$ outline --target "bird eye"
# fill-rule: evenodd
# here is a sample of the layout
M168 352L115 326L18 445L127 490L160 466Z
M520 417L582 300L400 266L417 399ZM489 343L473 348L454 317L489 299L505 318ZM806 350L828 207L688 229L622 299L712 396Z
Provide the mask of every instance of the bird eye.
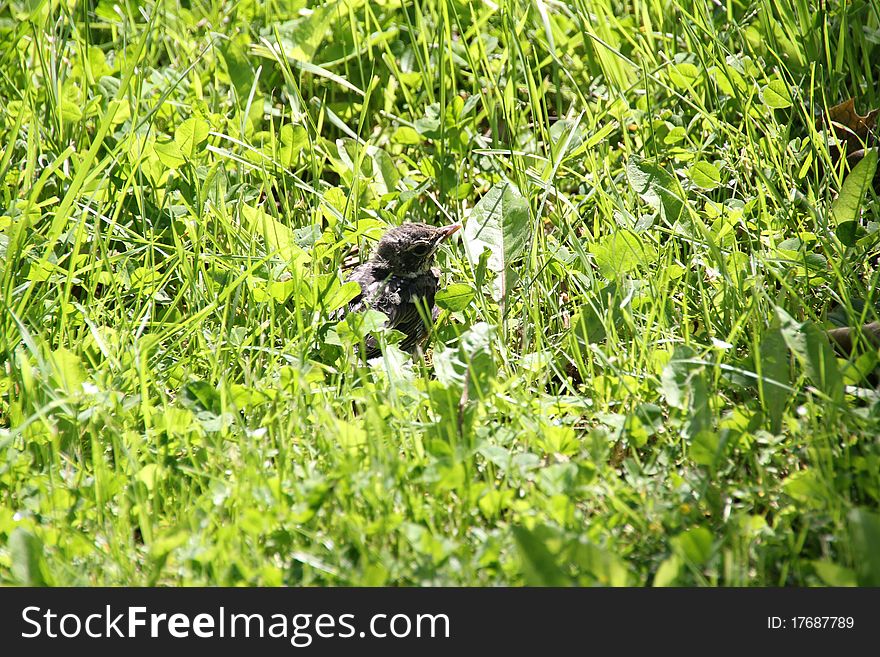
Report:
M431 251L432 245L429 243L421 242L414 245L411 250L411 253L418 257L423 257L427 255Z

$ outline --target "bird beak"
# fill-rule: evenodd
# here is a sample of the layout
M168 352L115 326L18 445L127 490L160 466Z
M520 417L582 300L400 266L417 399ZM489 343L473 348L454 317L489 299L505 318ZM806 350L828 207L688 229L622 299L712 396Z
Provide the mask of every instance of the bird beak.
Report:
M439 236L438 242L446 239L463 227L460 223L455 223L450 225L444 226L437 229Z

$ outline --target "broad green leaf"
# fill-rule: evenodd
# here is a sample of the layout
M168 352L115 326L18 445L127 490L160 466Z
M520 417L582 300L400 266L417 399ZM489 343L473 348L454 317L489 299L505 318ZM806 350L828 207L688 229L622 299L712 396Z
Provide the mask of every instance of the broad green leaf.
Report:
M399 349L396 344L388 343L382 351L382 357L373 360L371 364L374 370L384 375L388 381L395 384L414 381L417 377L417 375L413 368L413 360L412 355Z
M702 189L709 190L715 189L721 182L721 176L719 170L712 164L708 162L697 162L690 170L690 177L693 183Z
M281 165L288 168L295 165L299 155L304 149L308 147L309 142L307 133L304 127L300 125L284 124L279 131L280 142L281 146L278 155Z
M143 483L151 493L160 479L161 473L161 469L159 465L155 463L150 463L143 466L137 473L136 478Z
M860 226L859 221L845 221L836 225L835 234L842 244L849 247L855 246L858 242L859 238L868 233Z
M585 351L584 347L589 344L595 344L604 340L607 334L604 316L599 314L593 306L589 304L585 304L573 316L571 322L571 335L580 346L580 351Z
M738 93L743 94L749 89L750 85L743 77L743 72L741 63L734 57L728 56L723 67L718 66L709 68L709 73L715 81L722 94L729 96L734 96Z
M826 586L839 587L854 587L858 585L856 573L852 570L839 565L829 560L814 560L812 564L818 576Z
M272 298L278 303L284 303L293 295L296 290L296 282L293 280L286 280L280 281L276 280L268 284L267 290Z
M437 380L449 389L456 390L456 395L467 383L469 399L480 399L486 395L496 375L497 369L491 346L494 328L486 322L479 322L466 331L458 340L458 348L435 348L433 359L434 368Z
M840 193L832 205L832 216L836 225L841 226L849 222L858 222L861 206L867 190L870 186L878 165L878 149L874 148L865 150L865 155L853 168L844 181Z
M719 443L713 433L712 420L712 411L709 405L709 390L705 365L700 362L692 348L686 345L677 345L674 350L672 357L662 370L660 390L669 405L687 412L687 418L684 428L685 435L689 438L692 444L691 456L696 462L710 466L714 465Z
M369 160L365 151L367 146L360 143L356 139L347 138L340 138L336 140L337 154L340 162L350 171L368 178L370 177L371 171Z
M787 85L782 80L773 80L762 88L762 99L767 106L774 109L784 109L792 106L792 101L790 91Z
M692 371L700 365L691 362L697 356L692 348L686 345L677 345L670 360L662 369L660 390L667 403L674 408L683 409L687 408L686 400L688 399L688 382Z
M631 156L627 162L626 169L626 174L630 185L643 200L660 213L667 222L673 224L680 218L683 211L685 202L680 193L680 186L675 178L661 167L646 161L638 156Z
M363 427L353 422L349 422L341 419L337 419L334 434L334 439L346 450L355 451L367 445L367 434Z
M338 337L353 345L357 344L366 338L369 333L381 331L384 328L388 320L386 315L376 310L368 309L362 312L352 312L347 314L342 320L338 322L335 328Z
M690 457L695 463L709 467L714 467L720 456L720 437L718 433L710 430L704 430L695 434L690 441L688 453Z
M709 404L709 389L705 367L692 365L692 369L688 376L686 385L689 389L688 419L685 425L685 433L690 440L692 450L691 455L698 463L709 466L714 465L719 447L719 439L712 429L712 410Z
M595 258L598 267L602 276L611 281L615 281L627 273L639 267L646 267L651 265L657 260L658 254L656 248L649 242L642 239L641 235L625 230L619 230L613 234L605 237L599 241L590 245L589 249Z
M261 209L241 204L241 214L249 230L262 236L265 241L269 252L278 256L290 263L301 263L308 260L309 256L297 243L296 234L291 230L272 217Z
M713 538L710 530L702 526L698 526L686 530L670 540L677 553L681 556L697 566L701 566L707 563L712 555L712 548Z
M801 505L815 509L820 509L828 506L829 492L821 473L815 469L804 469L796 472L787 477L783 483L783 488L786 493Z
M200 146L207 140L210 131L210 127L208 123L202 119L197 117L193 117L184 121L178 127L175 131L175 142L180 150L181 154L188 160L192 160L199 154L201 150Z
M194 422L194 415L190 409L170 406L167 406L158 410L153 420L154 425L161 430L168 432L171 435L184 436L189 432Z
M63 347L59 347L47 355L47 362L51 364L53 381L70 396L80 393L82 383L86 380L86 376L81 359L73 352Z
M246 40L239 35L239 39L221 39L217 45L217 49L220 54L230 81L235 90L238 102L242 107L248 99L254 80L254 71L248 59L244 44Z
M435 300L436 305L443 309L453 312L460 312L470 305L475 296L475 291L471 286L461 283L457 283L448 286L436 293Z
M623 431L628 442L636 447L644 447L651 436L641 419L636 414L628 414L626 418Z
M395 130L392 136L392 141L398 144L407 145L413 145L420 144L423 140L423 139L419 132L413 128L406 126L401 126Z
M30 263L26 278L31 281L38 282L42 282L48 280L56 271L56 266L44 261L39 261Z
M681 126L674 126L664 138L664 144L669 145L677 144L685 139L687 135L687 132L685 128Z
M186 530L180 529L171 529L173 530L163 532L150 543L150 556L152 560L160 561L174 550L185 544L190 539L190 534Z
M764 334L757 357L757 370L760 374L758 381L758 390L763 409L769 419L771 433L777 434L781 431L784 412L789 396L789 358L787 353L785 340L779 329L772 329Z
M513 534L521 558L523 575L527 585L536 586L554 586L558 587L571 586L572 582L557 563L555 558L541 539L529 530L522 527L512 527Z
M162 163L168 168L175 169L181 166L186 161L179 147L175 141L169 140L162 142L157 141L153 146L154 151Z
M43 546L42 541L30 531L20 527L16 527L9 536L8 543L9 555L11 562L11 571L14 578L21 584L28 586L44 586L48 584L45 577Z
M585 582L591 585L595 583L604 586L624 587L632 584L632 578L627 562L611 549L604 549L587 541L579 540L575 543L571 561L576 564L581 572L590 575L592 581ZM580 582L584 583L582 577Z
M554 160L559 158L561 154L566 157L577 149L583 141L583 133L579 126L573 121L566 119L561 119L552 125L549 132L550 140L552 144L554 155ZM547 170L552 172L552 166ZM567 149L563 154L563 148Z
M320 226L316 224L306 224L308 225L293 230L298 245L303 248L306 249L312 248L321 237L322 235L322 231Z
M75 123L81 120L83 115L80 106L76 103L65 98L60 101L60 112L62 120L69 123Z
M396 189L399 179L399 175L392 159L384 150L375 146L359 144L356 140L348 138L339 138L336 142L339 159L348 170L370 180L376 187L377 194L382 195L392 192Z
M627 178L631 186L644 201L656 209L661 209L662 199L659 190L670 190L675 189L677 182L669 173L660 167L644 160L638 156L634 155L627 160L626 170Z
M876 587L880 586L880 515L874 510L862 507L851 510L848 515L850 534L852 541L853 554L859 585Z
M490 253L487 263L489 269L500 274L498 290L499 298L504 298L518 278L513 263L522 256L528 242L530 224L528 203L515 186L509 183L498 183L483 196L472 210L465 224L463 239L466 255L474 266L479 265L481 251L488 249Z
M216 385L204 380L193 380L184 385L180 399L183 404L188 408L197 412L203 410L207 410L213 413L218 414L222 412L223 401Z
M353 299L359 295L362 291L360 284L355 281L347 281L334 291L326 303L326 310L331 313L347 304Z
M439 103L431 103L425 109L425 116L418 118L413 125L418 133L430 139L437 139L440 135L440 128L442 121L439 109Z
M376 147L371 147L368 153L373 159L374 181L381 184L380 193L388 193L396 190L399 179L399 175L394 162L387 152L380 148Z
M834 354L825 333L812 322L797 323L784 309L777 307L776 312L780 322L780 329L786 343L804 368L808 376L818 388L836 402L842 402L844 397L844 384Z
M262 35L272 40L278 35L285 54L298 60L307 61L313 61L320 45L332 24L338 2L331 2L317 6L306 14L292 20L288 20L280 23L272 23L260 31Z
M686 62L671 65L668 69L669 78L673 85L681 89L687 89L692 88L700 77L700 69L693 64Z
M488 520L492 520L498 517L503 511L509 507L514 498L514 491L509 489L498 490L496 489L489 489L478 501L478 506L483 516Z
M666 587L675 585L680 573L682 565L681 559L676 553L668 557L660 564L654 577L653 584L654 587Z

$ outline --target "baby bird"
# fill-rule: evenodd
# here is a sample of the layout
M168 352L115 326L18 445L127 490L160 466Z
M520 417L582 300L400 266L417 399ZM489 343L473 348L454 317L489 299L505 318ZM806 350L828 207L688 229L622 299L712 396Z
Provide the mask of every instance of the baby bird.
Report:
M370 260L356 268L347 280L356 281L361 286L361 293L349 303L349 313L369 308L382 312L389 318L385 326L404 333L405 337L398 346L411 353L421 348L427 339L430 324L437 316L438 310L434 305L435 294L439 288L440 270L433 266L434 255L441 242L461 228L459 223L438 227L419 223L406 223L385 232ZM372 335L366 338L366 358L373 358L380 354L378 342Z

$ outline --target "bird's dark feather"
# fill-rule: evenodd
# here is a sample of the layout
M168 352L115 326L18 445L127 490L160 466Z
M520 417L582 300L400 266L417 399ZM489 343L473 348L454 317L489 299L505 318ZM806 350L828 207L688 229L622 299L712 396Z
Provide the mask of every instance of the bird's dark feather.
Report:
M428 327L435 313L434 298L439 285L439 269L433 268L417 277L407 278L394 275L371 262L367 262L354 270L348 279L360 283L362 292L349 303L349 312L355 312L370 308L380 311L388 317L386 327L400 331L406 336L398 346L405 351L412 351L423 342L428 333ZM366 340L367 358L372 358L381 354L378 344L374 336L368 336Z
M441 242L460 229L460 224L438 227L417 223L405 223L387 231L379 241L369 261L353 270L347 280L358 282L361 293L348 304L347 312L357 312L369 308L383 313L388 318L385 326L400 332L405 336L398 347L413 353L423 346L429 335L429 328L439 312L434 305L435 295L439 286L440 270L432 267L436 251ZM366 356L370 359L380 354L378 342L373 336L365 338Z

